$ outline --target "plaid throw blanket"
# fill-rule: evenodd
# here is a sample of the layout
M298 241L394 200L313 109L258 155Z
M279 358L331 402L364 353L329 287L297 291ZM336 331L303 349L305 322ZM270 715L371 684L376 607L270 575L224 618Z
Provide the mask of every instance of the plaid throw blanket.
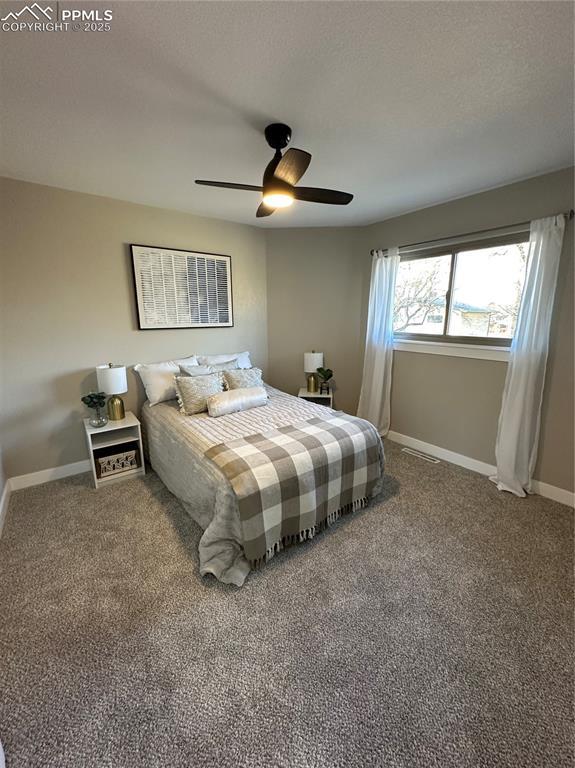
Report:
M213 446L204 454L220 467L230 482L238 500L245 554L252 568L258 567L286 545L305 540L332 523L343 514L365 506L372 495L378 491L383 474L383 446L376 429L368 422L346 414L340 413L326 419L315 418L298 424L282 427Z

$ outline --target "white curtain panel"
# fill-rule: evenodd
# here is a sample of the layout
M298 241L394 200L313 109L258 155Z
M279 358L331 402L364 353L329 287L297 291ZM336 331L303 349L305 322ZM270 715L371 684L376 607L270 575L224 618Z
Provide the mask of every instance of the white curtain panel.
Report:
M358 416L371 422L382 436L386 436L390 426L390 405L393 353L393 323L394 295L396 280L400 259L398 246L385 251L378 251L374 254L372 266L364 364L361 390L358 409Z
M531 481L536 461L540 427L540 418L555 290L565 225L565 216L560 215L531 222L529 248L526 277L514 337L512 342L499 422L496 446L497 474L490 479L495 482L499 490L508 491L522 497L531 491Z

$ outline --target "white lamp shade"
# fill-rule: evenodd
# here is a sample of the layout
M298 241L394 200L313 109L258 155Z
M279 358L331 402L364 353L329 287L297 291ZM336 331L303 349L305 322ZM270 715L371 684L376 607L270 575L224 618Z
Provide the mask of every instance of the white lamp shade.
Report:
M324 359L323 353L319 352L305 352L304 355L304 373L312 373L316 372L317 368L323 367Z
M127 385L126 370L125 366L117 365L98 365L96 369L98 385L99 390L104 392L109 395L121 394L127 392Z

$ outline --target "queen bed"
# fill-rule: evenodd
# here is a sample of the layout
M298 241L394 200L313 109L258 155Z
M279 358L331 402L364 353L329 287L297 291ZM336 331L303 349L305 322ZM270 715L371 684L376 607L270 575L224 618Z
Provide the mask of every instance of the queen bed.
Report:
M367 422L287 394L266 385L267 405L214 418L206 412L188 416L180 412L176 399L142 407L142 415L150 463L169 490L179 498L187 511L204 531L199 544L200 574L211 574L221 581L241 586L250 570L261 565L286 545L310 538L341 515L364 506L380 491L383 474L383 446L375 428Z

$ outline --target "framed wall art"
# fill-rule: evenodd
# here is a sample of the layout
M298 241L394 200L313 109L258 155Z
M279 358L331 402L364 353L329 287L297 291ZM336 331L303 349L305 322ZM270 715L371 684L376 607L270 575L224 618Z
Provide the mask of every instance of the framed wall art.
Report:
M152 246L131 244L131 249L139 328L143 330L160 329L225 327L233 327L231 256Z

